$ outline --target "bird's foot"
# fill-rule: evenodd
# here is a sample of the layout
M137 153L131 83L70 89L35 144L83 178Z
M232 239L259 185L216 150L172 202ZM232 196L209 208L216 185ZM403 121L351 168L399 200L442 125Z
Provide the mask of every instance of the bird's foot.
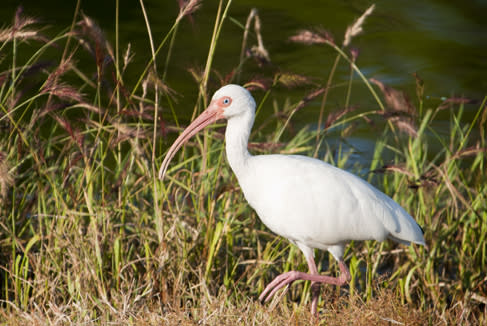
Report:
M306 273L295 271L290 271L279 275L270 283L266 287L262 293L259 297L259 300L265 302L269 301L272 296L280 289L293 282L296 280L303 279L303 274L307 275Z
M339 277L334 277L310 274L302 272L294 271L287 272L279 275L269 284L267 286L262 293L259 298L259 300L265 302L269 301L272 296L280 289L288 285L297 280L306 280L318 283L323 283L336 285L341 286L348 282L351 278L347 268L344 264L340 264L340 268L342 272ZM319 288L320 287L316 288L317 285L313 285L317 292L314 293L319 293ZM318 296L312 295L316 298ZM312 300L316 301L317 299Z

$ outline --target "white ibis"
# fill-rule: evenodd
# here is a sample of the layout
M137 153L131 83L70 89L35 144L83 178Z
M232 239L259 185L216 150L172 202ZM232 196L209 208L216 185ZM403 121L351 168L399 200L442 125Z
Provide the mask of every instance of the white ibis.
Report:
M187 127L170 148L159 171L159 178L163 179L170 161L180 147L190 138L206 126L220 119L228 119L225 137L227 159L237 178L246 199L267 227L277 234L286 238L301 249L308 263L309 273L291 271L277 276L265 289L259 299L266 302L280 289L297 280L307 280L312 282L312 298L311 313L316 316L320 282L342 286L350 280L350 273L343 260L345 245L352 240L373 240L382 241L387 239L406 244L414 243L425 245L422 230L412 217L392 199L359 177L319 160L299 155L264 155L252 156L247 149L249 135L254 122L256 104L249 91L239 85L226 85L215 93L208 108ZM314 259L314 248L329 251L338 262L341 274L337 277L319 275Z

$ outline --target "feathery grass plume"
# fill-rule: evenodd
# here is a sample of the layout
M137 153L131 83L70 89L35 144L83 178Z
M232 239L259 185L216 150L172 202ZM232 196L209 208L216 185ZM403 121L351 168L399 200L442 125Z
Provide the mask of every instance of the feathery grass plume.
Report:
M77 144L81 149L84 143L84 137L82 133L77 129L72 127L72 126L68 121L68 120L62 117L57 114L52 114L53 117L59 124L70 136Z
M434 168L430 168L420 176L419 180L416 182L417 187L433 187L439 185L440 182L438 178L438 174ZM408 187L411 188L411 183L409 183Z
M307 30L303 30L299 31L296 35L289 37L289 40L297 43L301 43L306 45L321 44L326 44L328 43L334 45L334 40L332 34L327 31L323 29L318 30L314 31Z
M443 110L449 108L454 104L476 104L480 101L477 100L463 97L450 97L452 98L448 98L442 102L438 108L438 110Z
M85 102L79 102L81 103L76 103L70 107L79 107L84 108L90 111L99 115L105 115L105 111L100 108L96 106L89 104Z
M248 55L256 59L260 65L267 64L271 62L269 54L267 50L264 45L261 33L261 23L260 18L257 11L255 12L254 19L254 30L257 37L257 45L252 46L249 51Z
M38 19L31 17L23 15L23 10L22 6L19 6L16 11L13 22L13 26L0 29L0 42L8 42L14 39L19 39L24 41L31 40L40 40L48 43L48 39L40 33L40 30L36 29L26 28L38 23L39 23Z
M236 82L240 84L240 76L242 69L245 57L254 57L258 60L262 60L258 63L261 65L270 61L270 59L266 61L265 56L260 59L254 55L262 55L258 53L253 54L251 49L247 48L248 35L250 30L252 21L254 21L254 30L256 29L257 19L259 20L258 25L259 23L259 33L256 32L258 39L260 36L260 42L262 42L260 31L260 19L258 16L258 11L256 8L252 8L248 16L244 27L244 31L242 39L241 49L239 59L239 64L237 70ZM264 49L266 54L268 59L268 54L264 47Z
M71 101L78 102L82 102L83 100L83 95L75 88L65 83L59 83L59 82L55 85L50 85L49 87L45 87L41 90L41 94L43 94L47 93L55 96L61 99Z
M41 89L40 93L43 94L47 93L55 96L62 99L67 100L78 102L82 102L83 95L75 88L65 83L59 82L60 77L72 69L72 57L74 53L71 53L69 57L58 65L55 71L48 75L48 77L46 81Z
M21 77L17 77L19 78L23 78L31 76L44 71L54 66L55 64L54 62L50 61L42 61L40 62L36 62L31 65L27 65L23 67L24 72L23 70ZM10 73L10 70L7 71Z
M120 115L126 116L129 117L134 117L142 119L148 121L153 121L154 117L152 113L147 112L149 111L147 106L141 106L143 107L139 110L131 109L129 107L125 108L121 111L120 110Z
M6 42L11 41L15 38L25 40L34 39L36 40L41 38L38 35L38 31L32 30L15 30L11 27L7 27L7 28L0 29L0 42Z
M311 78L306 76L292 73L288 73L284 72L285 73L279 73L277 80L277 82L284 86L288 88L293 88L301 86L309 85L314 83L311 79Z
M358 35L363 32L363 28L362 27L366 18L372 13L375 8L375 4L373 4L357 19L353 25L349 26L348 27L345 34L343 45L343 47L347 47L351 42L352 38Z
M133 59L135 54L131 51L131 44L130 41L127 45L127 48L123 57L123 62L122 73L125 72L126 69L130 63Z
M228 84L233 82L234 78L236 74L236 69L233 69L225 75L224 75L217 70L216 69L212 69L212 73L217 77L218 81L218 86L220 87Z
M34 18L23 15L23 7L19 6L16 11L14 18L14 22L13 29L17 31L18 30L20 30L25 27L33 24L38 23L38 20Z
M371 82L379 87L384 96L385 101L390 109L395 112L401 112L409 114L407 115L415 116L417 113L416 109L412 103L410 102L409 98L405 92L397 90L391 87L386 85L382 82L374 78L369 78L370 82Z
M424 82L422 78L420 77L418 73L415 72L412 74L415 79L416 85L416 95L418 99L422 100L424 95Z
M14 95L7 98L5 103L8 110L9 111L15 107L19 102L21 100L24 93L24 89L16 89L18 90L14 93L12 94Z
M0 198L1 200L5 200L7 196L7 190L13 183L13 178L9 171L10 167L8 163L6 158L6 154L0 151Z
M124 141L129 140L147 138L148 136L148 130L147 132L138 128L134 128L130 127L126 124L125 123L113 122L111 125L114 127L117 132L117 136L109 145L113 148L120 143Z
M338 120L347 114L347 113L355 111L358 108L351 106L353 107L348 107L343 109L339 111L331 112L328 114L327 119L325 123L325 129L330 127L331 126Z
M150 70L150 71L147 78L148 83L147 86L152 85L157 85L160 91L164 94L168 96L174 101L177 103L177 99L178 95L180 97L181 95L177 93L174 89L171 88L157 76L157 73L153 71L155 70Z
M269 79L261 78L255 78L243 84L243 88L244 87L250 91L259 89L262 90L266 91L270 89L272 85L273 81Z
M306 95L303 99L299 101L294 110L296 112L298 111L307 105L310 101L324 93L325 89L326 88L319 88Z
M406 115L406 113L399 111L377 111L376 114L380 115L398 127L399 130L413 137L417 137L418 133L417 132L417 128L411 116Z
M47 103L43 108L39 110L38 114L37 119L41 118L50 113L58 110L66 108L67 104L65 103L61 103L53 101L51 103Z
M83 14L82 16L82 20L76 24L81 27L81 31L78 31L74 34L79 36L79 41L82 46L95 57L96 64L101 74L103 68L104 68L106 56L108 56L113 63L115 60L115 58L113 50L100 27L93 19ZM90 40L94 41L94 47L90 44ZM81 36L85 35L88 39L86 40L81 37ZM102 76L98 76L99 78Z
M178 0L178 3L180 10L177 18L176 21L179 21L187 15L190 20L192 24L193 22L192 14L201 6L201 0Z
M414 123L412 119L408 118L395 117L390 119L398 128L401 131L407 134L412 137L417 137L418 135L417 128Z
M480 153L487 153L487 148L482 148L478 142L475 146L472 146L458 151L453 154L451 158L453 159L457 159L468 156L474 156Z
M387 112L383 111L377 112L396 125L401 131L406 133L413 137L417 137L417 128L412 118L417 115L416 109L410 101L408 96L404 91L400 91L388 86L374 78L370 78L369 81L378 86L383 94L385 100L388 108L391 110Z
M409 177L414 177L414 174L406 169L404 166L392 164L386 164L381 167L373 170L368 173L383 173L390 172L399 173L405 175Z
M241 49L240 56L240 67L242 64L244 55L246 48L247 41L251 23L258 12L257 8L252 8L247 18L244 29L244 33L243 33Z
M244 53L248 58L254 58L257 62L260 67L271 62L269 54L267 50L264 45L263 40L261 33L261 23L260 18L258 14L258 9L253 8L250 13L247 19L245 27L243 36L242 47L240 57L240 67L243 62ZM257 45L253 45L251 48L247 48L246 45L248 37L248 34L252 21L254 22L254 31L257 38ZM240 79L238 75L237 80Z
M233 81L236 74L236 69L232 69L231 71L226 74L222 79L221 77L222 82L222 86L231 83Z
M203 79L204 71L199 67L191 67L186 70L191 74L197 85L201 83Z

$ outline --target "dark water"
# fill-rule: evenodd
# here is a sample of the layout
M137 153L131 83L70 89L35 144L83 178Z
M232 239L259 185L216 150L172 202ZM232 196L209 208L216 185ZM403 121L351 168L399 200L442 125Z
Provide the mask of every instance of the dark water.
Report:
M414 98L415 80L411 73L418 73L425 82L425 94L432 99L453 96L464 96L481 100L487 93L487 1L482 0L460 1L442 0L412 1L408 0L354 1L335 0L319 1L313 0L283 1L234 0L230 10L230 16L244 25L251 8L258 8L262 26L262 35L274 68L310 76L324 85L336 55L331 48L324 46L306 46L289 42L288 38L302 28L322 27L331 32L337 43L341 43L346 28L372 3L376 3L376 10L366 21L363 34L354 39L353 45L360 50L358 65L366 76L378 79L393 87L405 90ZM182 116L188 116L193 107L196 85L187 69L193 67L204 67L214 22L218 1L203 1L202 7L194 15L194 24L186 19L179 28L172 59L167 77L168 84L183 96L178 105ZM139 1L126 1L120 0L120 45L122 53L130 42L135 53L134 61L128 72L129 77L137 78L150 56L150 47ZM0 18L2 25L9 24L18 5L22 4L26 13L40 18L49 26L44 33L55 35L68 27L71 23L76 1L19 1L3 0ZM229 20L224 27L213 67L224 75L238 64L243 30ZM178 12L177 0L145 0L145 4L156 44L162 39L172 24ZM115 1L82 1L81 6L84 13L98 21L113 45L115 40ZM334 83L335 87L330 94L329 110L343 107L346 88L342 83L348 81L349 71L347 65L343 64L339 67ZM372 105L375 101L356 77L351 104L363 106ZM314 102L305 111L294 118L297 123L310 124L317 120L319 104ZM310 90L301 89L292 92L284 91L276 93L272 96L282 104L286 95L300 97ZM262 74L255 65L246 67L247 78ZM163 66L166 52L164 48L159 58L159 67ZM478 109L478 104L465 108L471 114ZM374 139L377 135L364 135ZM269 101L269 113L273 109Z

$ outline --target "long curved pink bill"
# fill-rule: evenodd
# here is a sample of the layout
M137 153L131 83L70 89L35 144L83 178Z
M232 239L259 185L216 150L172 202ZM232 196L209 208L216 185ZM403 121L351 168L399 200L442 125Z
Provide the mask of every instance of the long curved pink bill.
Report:
M193 136L205 127L215 122L223 117L223 108L219 107L215 102L211 102L207 109L200 114L181 134L176 140L173 144L168 151L159 171L159 179L163 179L167 170L169 164L172 159L182 145L186 142Z

